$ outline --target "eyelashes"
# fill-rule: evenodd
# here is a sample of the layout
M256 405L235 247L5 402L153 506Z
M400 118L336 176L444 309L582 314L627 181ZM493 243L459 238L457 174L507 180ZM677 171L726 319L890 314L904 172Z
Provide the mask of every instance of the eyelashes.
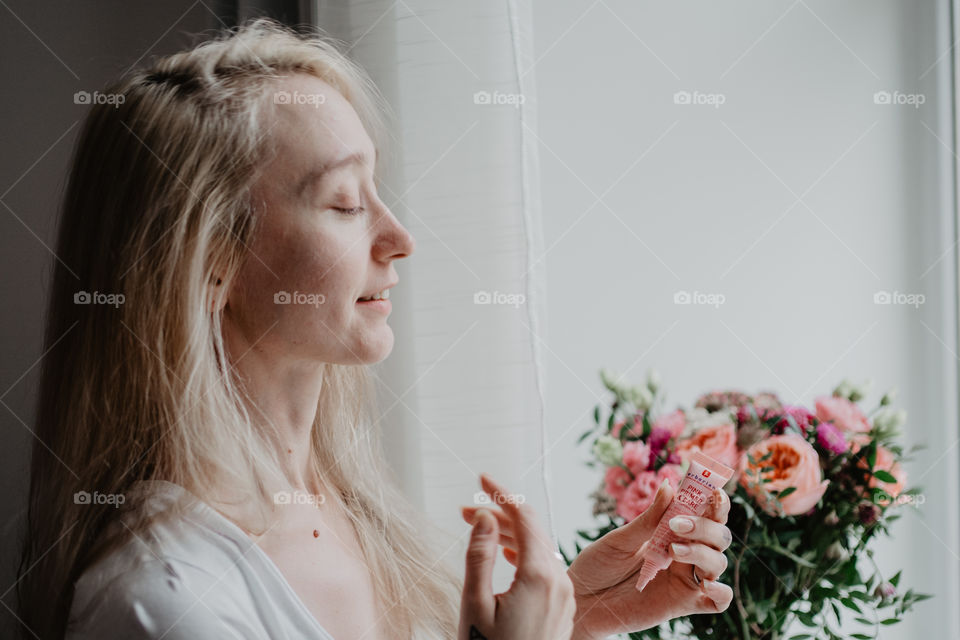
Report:
M365 210L364 207L355 207L347 209L347 208L334 207L334 211L335 210L346 215L357 215L361 213Z

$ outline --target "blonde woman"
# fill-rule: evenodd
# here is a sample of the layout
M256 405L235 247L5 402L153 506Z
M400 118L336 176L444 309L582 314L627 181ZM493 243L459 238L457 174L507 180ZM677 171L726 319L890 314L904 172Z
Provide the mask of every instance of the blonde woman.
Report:
M644 515L593 544L566 570L531 510L486 476L481 485L500 508L462 512L473 526L462 584L445 562L423 520L390 482L376 435L368 364L384 360L393 346L387 291L399 282L392 263L413 253L415 241L377 196L374 170L383 134L382 100L364 72L344 57L336 44L319 35L301 36L263 18L130 74L105 92L124 98L92 107L78 140L60 222L31 474L29 515L18 585L23 636L43 639L356 638L588 639L647 626L687 613L722 610L731 602L730 588L718 582L729 537L723 496L708 517L693 520L686 552L641 593L633 589L642 546L673 495L667 487ZM518 572L508 592L492 594L492 567L499 547Z

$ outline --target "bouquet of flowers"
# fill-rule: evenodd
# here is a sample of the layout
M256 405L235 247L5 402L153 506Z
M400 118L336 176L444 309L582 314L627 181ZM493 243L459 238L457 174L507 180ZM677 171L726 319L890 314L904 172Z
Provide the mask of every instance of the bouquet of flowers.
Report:
M734 468L736 472L724 488L732 501L727 525L733 534L724 580L734 589L734 601L724 613L676 619L658 627L628 634L632 640L665 638L681 632L703 639L781 638L795 619L810 630L789 640L822 639L839 640L843 615L852 616L868 631L852 635L860 640L876 638L882 626L895 623L916 603L932 596L899 587L900 571L885 580L868 545L877 534L889 535L888 525L898 518L904 505L918 506L923 500L919 488L906 489L906 474L900 465L907 457L896 439L906 413L891 408L892 393L884 394L877 408L867 414L859 406L866 389L844 381L830 395L817 398L814 409L785 404L773 393L711 392L699 398L692 408L665 412L659 376L652 372L643 386L626 386L601 370L603 385L614 394L608 411L596 406L593 427L581 436L579 443L593 436L591 466L604 468L603 482L594 493L593 515L602 521L597 530L578 530L578 536L590 542L635 518L653 502L658 486L666 477L676 491L694 451L698 450Z

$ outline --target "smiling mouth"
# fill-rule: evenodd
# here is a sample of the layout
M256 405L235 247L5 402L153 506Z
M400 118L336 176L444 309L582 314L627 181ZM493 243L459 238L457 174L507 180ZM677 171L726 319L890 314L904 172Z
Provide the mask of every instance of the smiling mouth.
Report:
M389 300L389 289L384 290L376 293L371 296L359 298L357 301L360 302L367 302L377 300Z

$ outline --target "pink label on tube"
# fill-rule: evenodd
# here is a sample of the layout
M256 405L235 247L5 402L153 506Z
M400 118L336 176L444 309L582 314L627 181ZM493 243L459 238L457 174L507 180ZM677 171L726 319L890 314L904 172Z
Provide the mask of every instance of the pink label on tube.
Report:
M692 455L687 473L679 486L673 500L661 518L654 534L649 542L636 586L636 590L642 590L655 576L658 572L670 566L672 558L669 554L669 544L682 540L669 528L669 521L677 515L702 516L711 500L714 491L727 483L734 473L733 469L696 450Z

